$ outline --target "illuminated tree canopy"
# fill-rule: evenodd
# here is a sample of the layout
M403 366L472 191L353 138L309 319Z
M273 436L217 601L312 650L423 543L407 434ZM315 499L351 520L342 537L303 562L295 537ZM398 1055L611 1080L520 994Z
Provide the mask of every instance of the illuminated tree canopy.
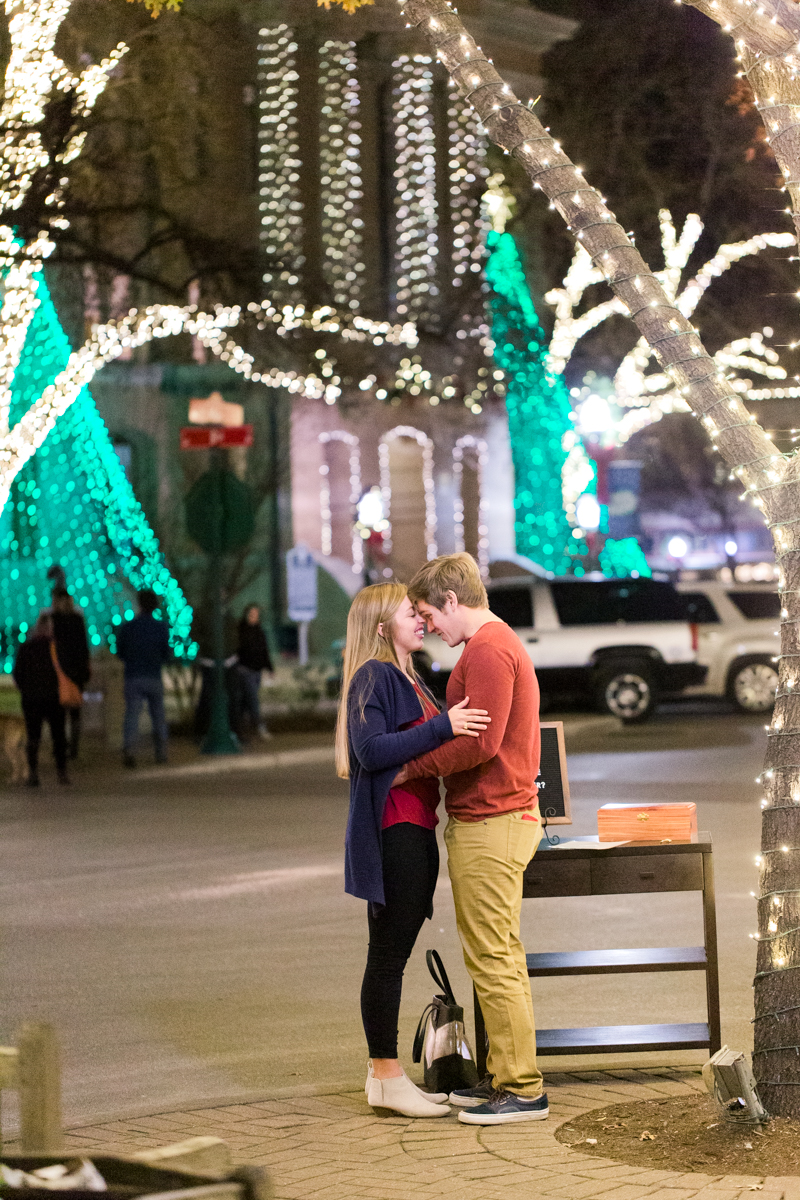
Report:
M582 572L581 566L574 566L574 556L585 549L573 536L562 502L562 470L568 453L563 440L570 427L571 402L561 376L551 375L545 368L546 340L532 301L517 248L511 233L490 231L487 236L488 261L485 274L491 289L489 300L496 363L506 374L508 420L516 482L515 507L515 529L517 550L553 573Z

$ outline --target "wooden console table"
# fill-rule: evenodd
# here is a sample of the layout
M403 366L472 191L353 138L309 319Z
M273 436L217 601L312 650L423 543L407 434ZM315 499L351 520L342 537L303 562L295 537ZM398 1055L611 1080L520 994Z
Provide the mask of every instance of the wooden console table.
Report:
M595 839L570 838L586 844L564 849L549 846L545 839L525 871L523 897L596 896L654 892L700 891L702 895L704 942L703 946L605 950L527 954L528 977L616 974L675 971L706 971L707 1023L616 1026L561 1029L537 1029L537 1049L541 1055L590 1054L707 1048L712 1055L720 1048L719 986L712 850L710 834L700 833L696 842L666 844L634 843L602 849ZM486 1038L482 1012L475 996L476 1057L480 1076L486 1071Z

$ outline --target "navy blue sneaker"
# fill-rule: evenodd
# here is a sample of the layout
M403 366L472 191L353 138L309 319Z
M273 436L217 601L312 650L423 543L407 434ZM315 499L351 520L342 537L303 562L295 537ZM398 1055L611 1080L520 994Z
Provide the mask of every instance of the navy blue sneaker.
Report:
M547 1093L535 1098L527 1098L505 1091L495 1091L487 1102L459 1113L459 1121L466 1124L489 1125L547 1119L549 1113Z
M457 1106L467 1108L476 1107L485 1103L494 1095L494 1089L491 1074L487 1074L475 1087L455 1090L449 1094L449 1102Z

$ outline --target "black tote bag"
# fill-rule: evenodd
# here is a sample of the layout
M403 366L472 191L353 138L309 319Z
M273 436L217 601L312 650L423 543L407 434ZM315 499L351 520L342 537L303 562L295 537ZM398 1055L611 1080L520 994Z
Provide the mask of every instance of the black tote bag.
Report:
M436 950L428 950L425 958L434 982L442 989L442 994L436 994L421 1016L414 1039L413 1062L424 1061L424 1081L430 1092L449 1092L458 1089L475 1087L478 1082L478 1071L466 1036L463 1008L457 1004L440 956Z

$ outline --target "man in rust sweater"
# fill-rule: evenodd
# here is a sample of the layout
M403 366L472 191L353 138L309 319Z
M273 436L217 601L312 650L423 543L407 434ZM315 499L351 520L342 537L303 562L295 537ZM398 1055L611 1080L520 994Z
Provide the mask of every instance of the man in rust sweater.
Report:
M477 1088L451 1093L451 1102L462 1107L460 1122L487 1125L547 1118L549 1109L536 1059L535 1024L524 949L519 937L523 876L542 835L536 785L540 754L539 689L532 663L515 632L489 610L487 594L474 559L465 553L443 556L425 565L413 578L408 593L430 628L451 647L465 642L465 649L447 684L448 707L469 696L471 705L488 710L492 722L478 738L459 738L413 761L404 770L404 777L443 776L447 787L446 808L449 818L445 834L458 929L467 968L473 980L485 1019L489 1042L488 1065L490 1074Z

